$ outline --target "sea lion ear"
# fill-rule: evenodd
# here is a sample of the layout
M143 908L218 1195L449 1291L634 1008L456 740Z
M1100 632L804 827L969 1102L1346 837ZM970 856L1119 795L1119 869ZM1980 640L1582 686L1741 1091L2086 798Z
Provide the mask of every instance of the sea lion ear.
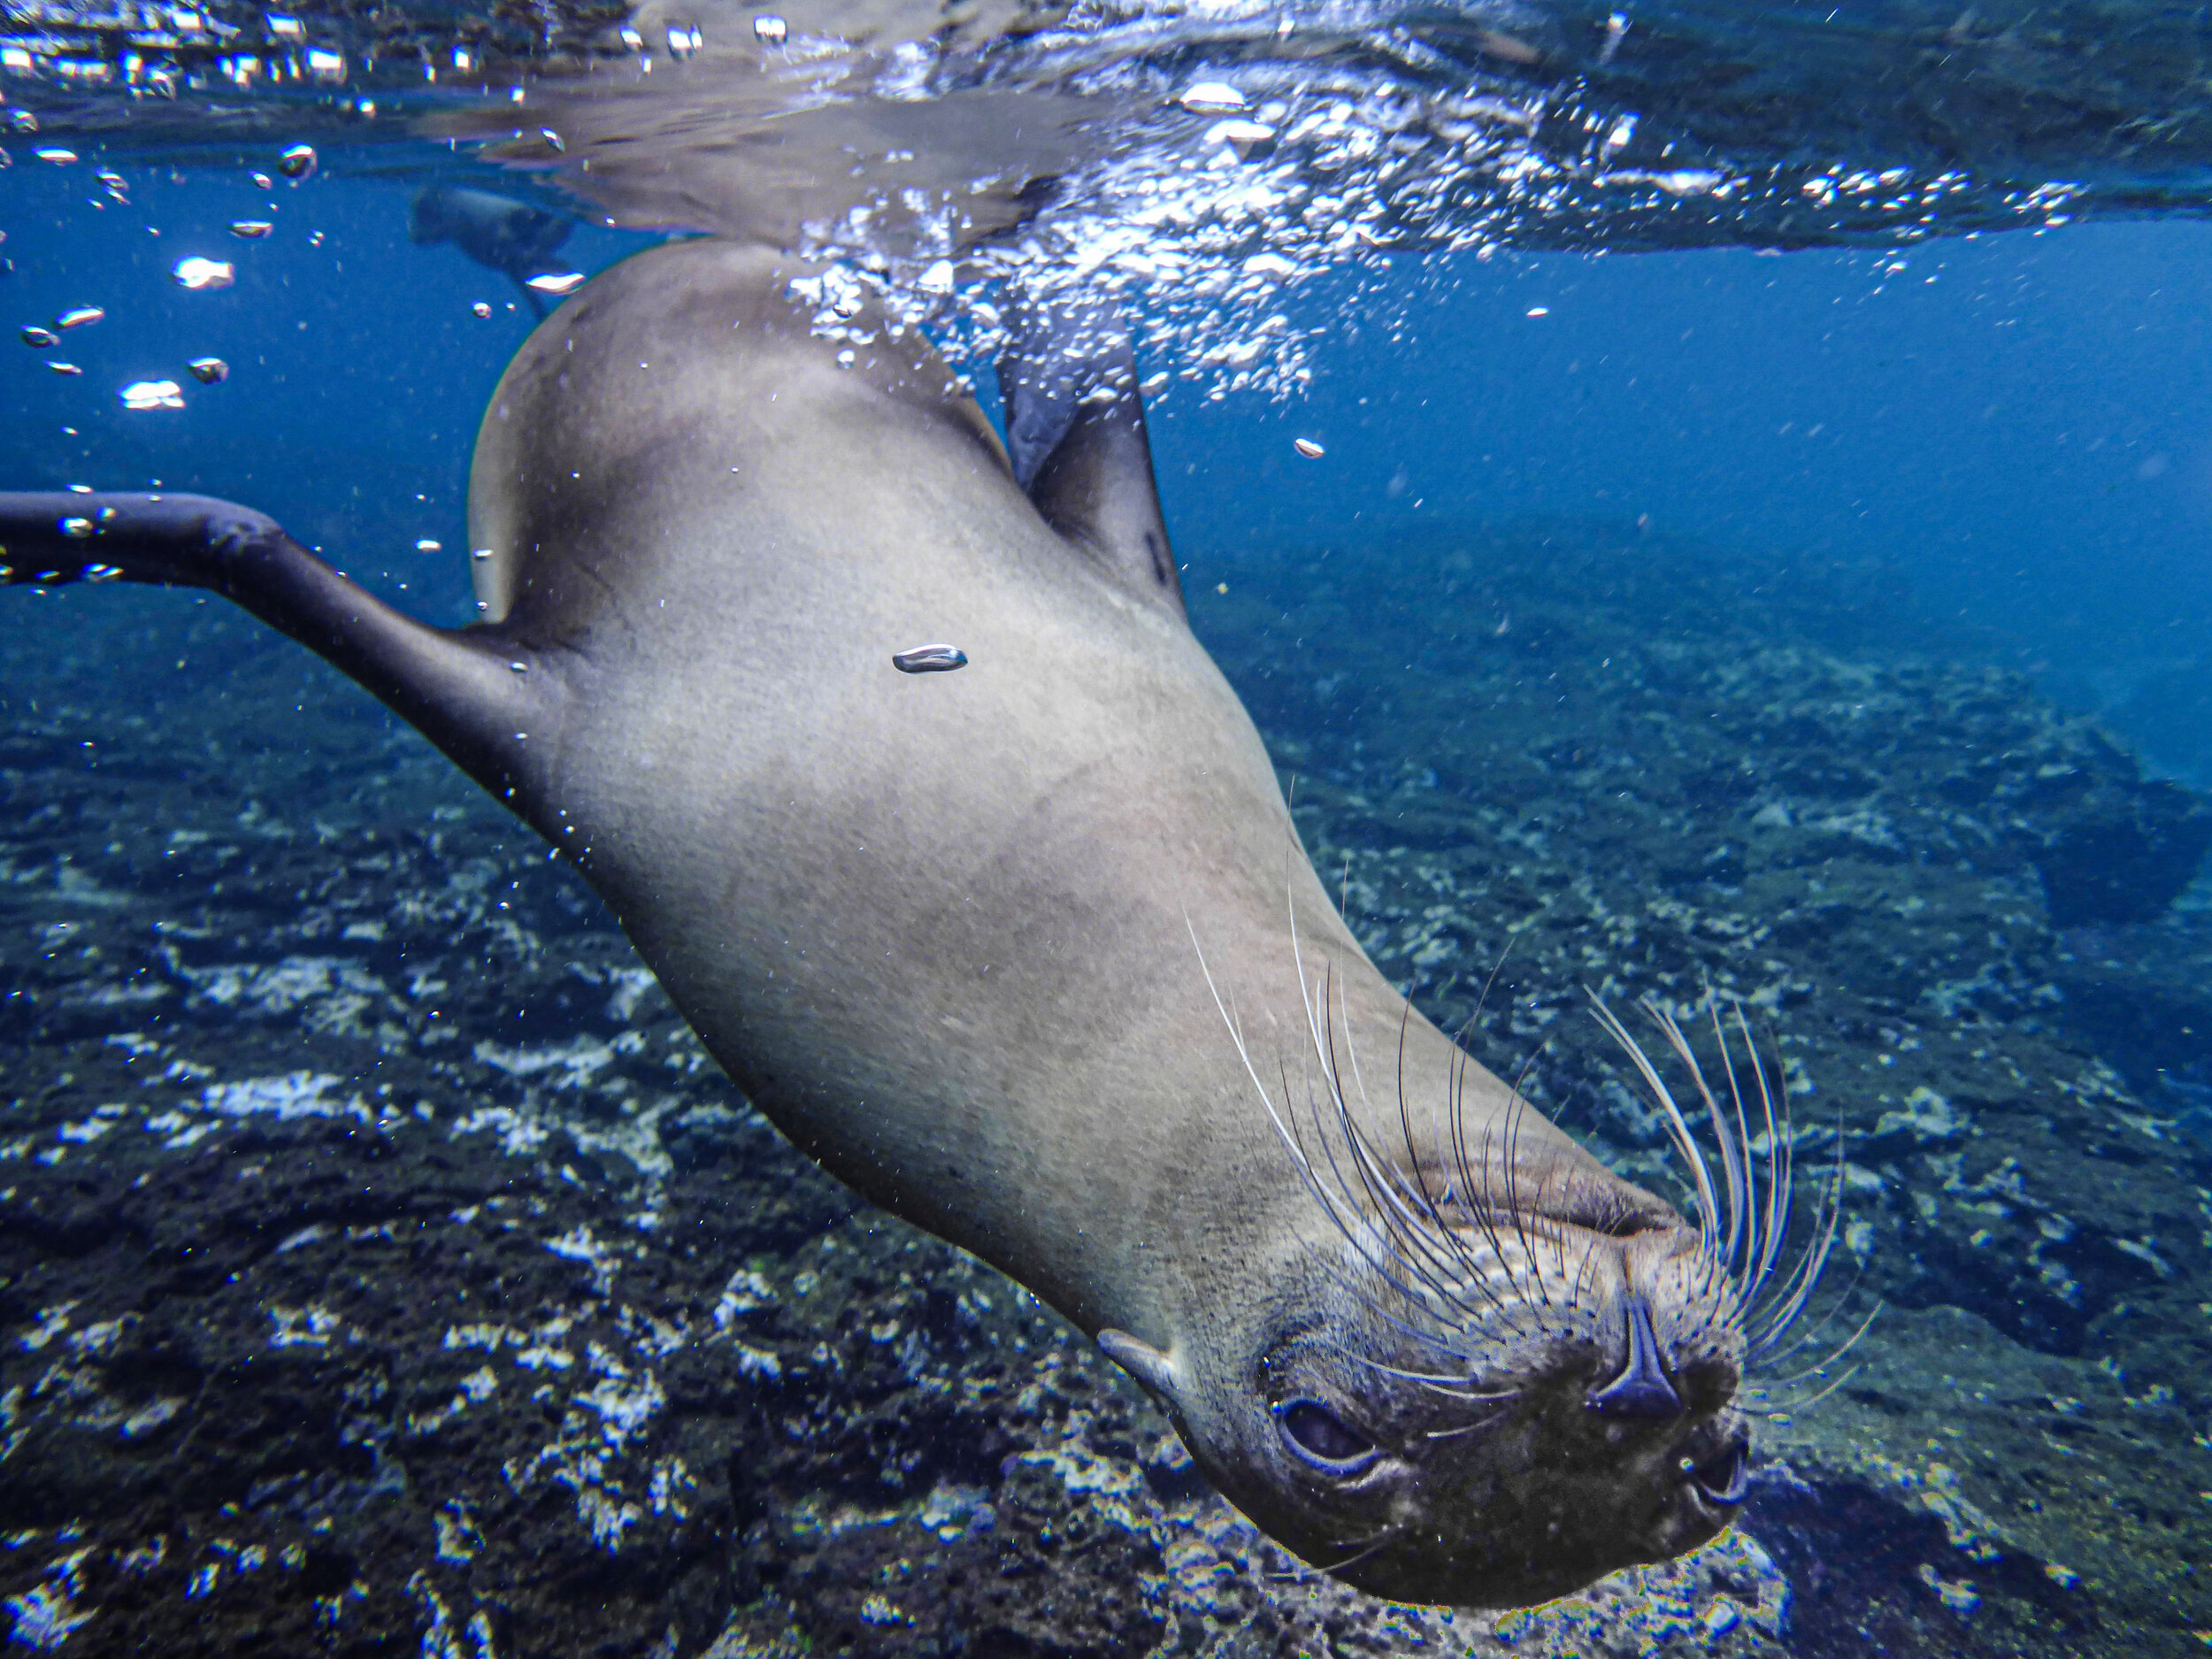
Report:
M1171 1409L1178 1403L1181 1382L1171 1356L1123 1331L1110 1328L1102 1330L1095 1338L1099 1349L1109 1358L1125 1371L1163 1404Z
M1053 530L1138 593L1184 616L1183 594L1159 503L1129 332L1109 304L1077 295L1024 302L1015 316L1012 344L999 365L1010 453L1017 481Z

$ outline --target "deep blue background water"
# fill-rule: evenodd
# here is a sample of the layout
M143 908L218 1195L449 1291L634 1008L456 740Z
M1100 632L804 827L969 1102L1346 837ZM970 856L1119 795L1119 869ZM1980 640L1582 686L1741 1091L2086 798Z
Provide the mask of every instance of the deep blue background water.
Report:
M1906 563L1929 603L2016 634L2022 660L2052 664L2116 698L2149 668L2212 651L2212 227L2175 221L2090 225L1932 244L1903 257L1822 252L1399 257L1387 273L1319 279L1292 294L1294 321L1319 326L1310 398L1288 406L1248 395L1212 402L1179 382L1154 411L1155 445L1171 527L1198 582L1280 550L1322 542L1388 557L1394 532L1533 514L1599 517L1749 552L1877 553ZM67 305L103 304L109 315L49 354L0 349L0 478L16 486L165 484L229 495L270 511L354 573L449 621L466 616L464 507L468 449L488 389L529 323L506 281L454 251L406 242L406 202L423 175L390 176L395 153L327 157L320 176L262 193L247 180L263 154L180 172L127 166L131 204L107 202L89 153L73 167L21 161L0 177L0 220L16 270L0 284L11 323L42 323ZM237 286L219 294L182 291L167 273L186 254L234 259ZM186 411L124 412L114 390L142 377L184 381ZM580 226L569 250L594 269L641 240ZM203 389L183 377L184 359L210 352L233 364L228 383ZM242 242L224 228L239 217L275 219L270 240ZM80 379L50 374L42 355L81 363ZM1300 435L1325 444L1318 461L1292 450Z

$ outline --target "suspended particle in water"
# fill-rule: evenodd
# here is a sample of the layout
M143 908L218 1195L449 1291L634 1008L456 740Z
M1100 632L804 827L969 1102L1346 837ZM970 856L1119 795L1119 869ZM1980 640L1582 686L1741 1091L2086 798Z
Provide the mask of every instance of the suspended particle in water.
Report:
M898 671L909 674L949 672L966 665L969 659L964 651L950 644L939 642L923 645L893 654L892 664Z
M53 323L57 329L65 332L101 321L105 316L104 309L96 306L82 306L70 309L58 314Z
M51 372L60 375L72 377L81 375L83 372L80 366L73 363L49 359L46 365Z
M165 380L134 382L119 389L117 395L125 410L138 411L165 409L181 410L185 406L181 388L176 381Z
M1248 106L1248 101L1240 91L1225 82L1202 81L1190 86L1175 100L1184 109L1194 113L1231 115L1242 112Z
M471 310L472 314L479 319L489 319L493 314L493 307L488 302L479 301L472 303Z
M25 344L35 349L49 348L58 343L59 336L54 331L37 326L24 326L19 330L20 337Z
M1312 440L1302 437L1294 440L1293 449L1302 457L1310 459L1321 458L1325 453L1325 446Z
M274 227L273 221L251 219L233 220L228 227L230 234L236 237L246 240L260 240L271 234Z
M186 365L189 373L202 384L216 384L227 380L230 372L228 365L222 359L211 356L190 360Z
M788 27L785 19L779 15L764 13L755 16L753 22L753 28L757 40L763 44L780 47L787 40Z
M288 147L280 153L277 164L279 172L286 178L296 181L303 180L313 174L319 165L317 153L311 146L301 143Z
M557 296L565 296L581 286L587 279L583 273L544 273L527 280L526 286L535 291Z
M173 269L173 278L180 285L192 291L211 291L230 288L235 280L234 266L231 262L212 260L199 257L189 257L179 261Z

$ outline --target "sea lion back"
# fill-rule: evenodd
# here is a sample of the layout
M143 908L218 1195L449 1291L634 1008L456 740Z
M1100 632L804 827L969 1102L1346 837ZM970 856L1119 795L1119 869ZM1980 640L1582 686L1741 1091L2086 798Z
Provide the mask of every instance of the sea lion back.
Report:
M602 616L618 593L634 603L646 588L666 599L653 565L679 546L694 554L703 516L727 525L730 543L782 549L795 534L828 537L873 494L905 497L933 465L948 466L970 487L998 485L1010 513L1021 498L995 434L972 397L918 332L891 333L879 318L849 330L852 343L834 356L810 332L817 315L841 327L829 302L809 303L822 281L818 268L757 248L703 240L672 242L606 271L532 334L503 376L481 424L471 480L471 572L482 620L510 621L535 644L555 644ZM816 441L826 424L849 430L851 443L830 451Z

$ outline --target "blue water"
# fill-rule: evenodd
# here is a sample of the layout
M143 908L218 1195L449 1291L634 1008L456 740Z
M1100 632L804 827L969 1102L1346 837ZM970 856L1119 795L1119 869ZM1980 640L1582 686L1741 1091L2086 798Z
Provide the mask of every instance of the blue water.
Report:
M1309 278L1279 296L1312 375L1294 397L1173 379L1150 413L1155 465L1197 629L1249 696L1287 774L1305 767L1325 790L1300 826L1335 856L1385 970L1459 1010L1395 925L1423 903L1391 828L1438 788L1479 806L1483 712L1563 672L1601 713L1637 634L1637 600L1594 583L1582 639L1500 667L1482 645L1527 607L1570 611L1542 549L1667 581L1713 572L1723 598L1699 618L1717 660L1786 646L1825 698L1857 672L1993 677L1979 697L2021 732L2099 718L2113 766L2212 790L2212 698L2200 733L2186 703L2212 633L2212 226L2122 217L1886 248L1399 253ZM1863 1212L1886 1231L1864 1272L1895 1306L1837 1443L1780 1436L1775 1471L1725 1560L1481 1630L1361 1604L1348 1614L1389 1651L1647 1652L1673 1639L1726 1652L2188 1653L2212 1630L2200 1566L2212 1545L2205 1395L2207 1248L2177 1222L2206 1176L2195 1132L2212 1066L2202 888L2152 918L2052 927L2032 878L1951 879L1920 841L1868 876L1832 846L1744 899L1746 826L1690 803L1664 869L1645 876L1617 841L1531 884L1598 877L1714 912L1764 902L1809 918L1770 949L1857 1002L1793 1003L1816 1106L1847 1119ZM195 490L254 504L369 588L442 625L470 620L465 490L475 423L531 319L505 278L406 238L408 201L434 175L530 189L431 146L325 150L314 178L255 188L274 144L160 165L81 140L73 165L38 163L22 142L0 183L6 320L33 326L81 304L107 313L46 351L0 343L0 486ZM10 879L42 905L50 864L98 865L103 822L123 825L97 881L183 916L232 866L165 875L157 831L190 849L236 832L235 778L304 824L326 811L330 868L361 872L404 842L411 879L480 858L533 928L569 941L600 987L628 961L602 915L396 723L291 648L196 595L119 590L9 595L0 622L0 721L26 748L89 750L44 843L24 831ZM868 1585L929 1584L928 1538L973 1544L978 1505L1017 1514L1022 1445L914 1489L882 1483L734 1499L680 1569L591 1549L566 1501L506 1516L522 1578L468 1606L532 1605L531 1552L560 1555L564 1590L623 1632L610 1652L699 1654L733 1605L872 1653L933 1652L865 1607L833 1628L834 1562L758 1545L760 1515L815 1540L833 1502L903 1504L901 1564L870 1557ZM1094 1556L1066 1600L1160 1588L1202 1538L1248 1600L1179 1602L1152 1639L1066 1622L985 1652L1256 1653L1320 1638L1256 1617L1276 1563L1156 1440L1164 1426L1104 1381L1115 1448L1166 1553ZM83 1653L126 1625L121 1577L95 1594L53 1564L83 1534L122 1561L127 1537L0 1460L0 1532L23 1509L7 1603L26 1648ZM1819 955L1830 909L1916 921L1928 894L2019 979L2005 1004L1910 976L1871 993ZM296 1624L333 1652L601 1652L534 1612L472 1635L464 1611L360 1565L363 1601L417 1609L348 1648L345 1573L331 1567ZM141 1028L128 1008L19 1030L3 1094L25 1111L69 1057ZM1978 1082L1962 1106L2012 1151L1993 1175L1942 1110L1884 1094L1878 1068L1939 1048ZM890 1284L907 1248L801 1173L780 1177L824 1211L741 1258L779 1275L841 1225ZM245 1067L375 1074L280 997ZM12 995L52 998L62 942L27 909L0 953ZM1982 1263L2106 1211L2146 1220L2045 1271ZM232 1587L194 1651L257 1651L244 1609L291 1594L274 1568ZM540 999L438 1053L599 1029ZM1799 571L1831 569L1857 609L1832 629L1776 598ZM1141 372L1182 370L1179 313L1167 295L1135 315ZM46 1303L4 1288L0 1310L35 1406ZM1499 747L1566 778L1573 737L1521 710ZM1486 547L1522 549L1502 580L1532 596L1452 609ZM564 251L588 273L658 238L580 223ZM400 1479L365 1461L326 1511L344 1530ZM168 273L188 254L235 261L234 288L187 293ZM1880 799L1893 818L1946 803L1931 771ZM123 410L118 388L177 379L183 410ZM920 1273L947 1306L984 1282L931 1256ZM1990 729L1927 720L1965 772ZM1629 1158L1640 1143L1586 1098L1581 1126ZM450 917L491 989L518 969ZM1952 1420L1970 1395L2019 1435L1999 1443ZM63 1629L36 1584L111 1610ZM9 753L28 818L50 762ZM272 956L339 949L276 918ZM1784 773L1793 736L1731 753ZM148 1578L179 1619L211 1594ZM1848 757L1878 775L1896 751L1873 732ZM990 363L954 335L955 363L992 390ZM507 1087L481 1051L456 1091ZM750 1624L715 1653L780 1652ZM2018 1128L2057 1097L2093 1116ZM202 388L182 365L211 354L232 373ZM1079 1481L1052 1499L1105 1525ZM203 1021L192 1056L217 1056L223 1025ZM226 232L241 217L275 221L265 242ZM710 1074L693 1103L735 1117ZM1995 841L2014 808L1973 803ZM130 758L102 772L107 719ZM1066 1348L1043 1315L1018 1340ZM125 180L124 203L93 179L104 159ZM268 879L292 894L318 858Z
M1607 256L1532 252L1400 258L1391 286L1323 278L1298 292L1299 324L1319 330L1311 395L1294 403L1171 390L1152 412L1158 472L1172 527L1202 579L1210 564L1452 520L1563 514L1636 521L1747 550L1886 555L1908 564L1927 600L2016 633L2024 651L2116 673L2212 649L2212 570L2200 550L2212 521L2210 232L2193 221L2135 221L1953 240L1900 253L1719 250ZM383 591L419 594L426 614L454 620L466 592L453 560L407 557L421 537L460 547L468 447L488 393L529 321L508 283L447 247L411 247L404 232L413 180L324 178L257 192L241 168L131 171L130 206L107 204L86 168L24 163L7 178L11 313L28 322L88 303L110 313L53 352L87 368L83 380L53 377L32 351L3 356L12 474L120 488L150 480L251 499ZM111 395L130 380L175 376L182 354L224 356L234 376L177 412L127 413ZM237 260L237 286L218 294L183 292L165 274L188 251ZM588 272L647 240L583 225L564 250ZM237 242L221 227L274 205L280 228L266 242ZM1325 444L1317 463L1291 450L1295 435Z

